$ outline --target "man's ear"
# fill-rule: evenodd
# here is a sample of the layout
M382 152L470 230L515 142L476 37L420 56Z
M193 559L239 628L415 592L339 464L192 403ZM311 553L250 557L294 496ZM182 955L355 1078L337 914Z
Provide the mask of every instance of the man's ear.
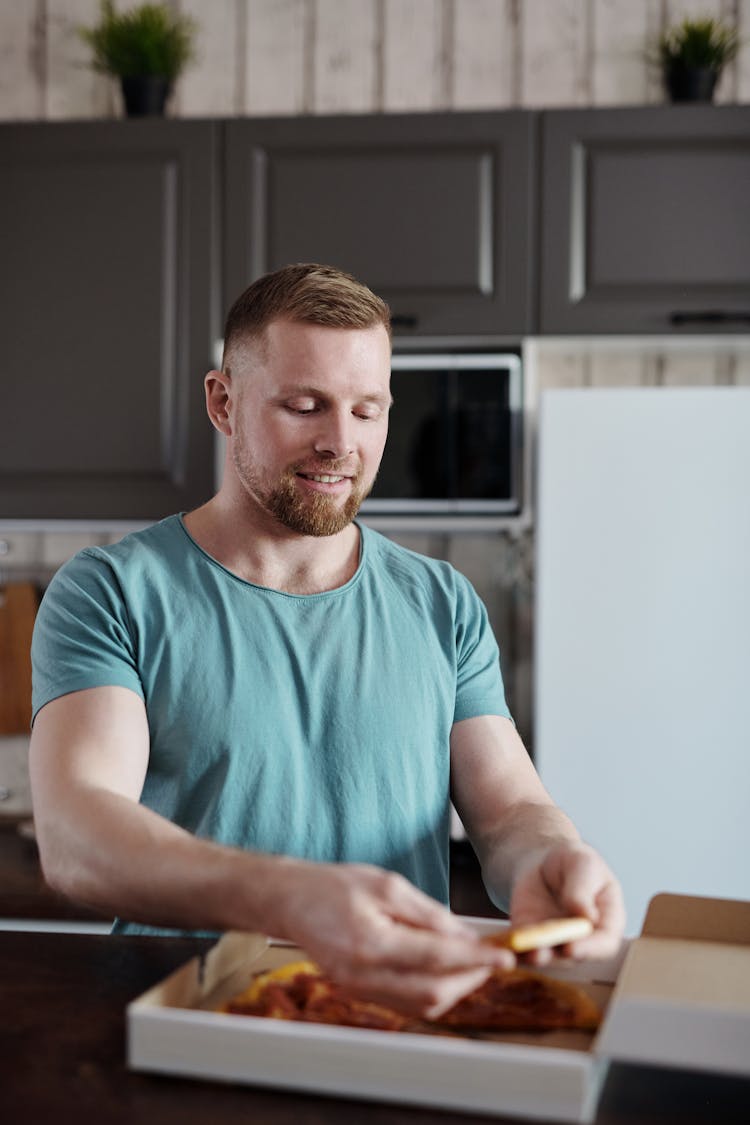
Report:
M206 376L204 380L207 413L214 427L225 436L229 437L232 433L230 418L231 398L231 376L227 373L217 370L211 370Z

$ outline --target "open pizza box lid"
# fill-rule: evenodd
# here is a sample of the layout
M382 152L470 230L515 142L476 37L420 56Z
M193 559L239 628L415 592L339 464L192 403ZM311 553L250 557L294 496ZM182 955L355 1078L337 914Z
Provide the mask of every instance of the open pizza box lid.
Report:
M300 950L257 934L228 933L203 957L191 961L128 1006L128 1063L134 1069L483 1113L565 1122L592 1121L609 1058L750 1073L750 905L660 895L649 910L642 937L624 945L620 955L610 961L561 964L554 975L581 984L607 1008L599 1032L559 1031L540 1035L504 1034L481 1039L444 1037L228 1015L214 1009L246 986L252 974L305 956ZM503 925L496 920L472 919L478 931L495 932ZM720 1050L712 1040L732 1045ZM722 983L718 993L712 986L712 979ZM737 1000L744 988L744 1005Z
M650 901L640 937L632 942L618 977L596 1045L597 1052L613 1060L750 1075L750 902L660 893Z

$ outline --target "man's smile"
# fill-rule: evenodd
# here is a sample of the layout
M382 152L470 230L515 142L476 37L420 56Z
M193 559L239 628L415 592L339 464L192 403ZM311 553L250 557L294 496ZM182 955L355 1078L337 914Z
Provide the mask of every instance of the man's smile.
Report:
M299 475L309 480L322 483L337 483L345 479L349 479L348 477L341 475L318 474L306 473L300 473Z

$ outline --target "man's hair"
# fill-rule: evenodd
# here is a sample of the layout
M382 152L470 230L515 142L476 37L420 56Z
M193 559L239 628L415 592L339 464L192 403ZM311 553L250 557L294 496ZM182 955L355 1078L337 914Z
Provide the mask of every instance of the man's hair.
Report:
M292 321L332 327L358 329L383 325L391 336L390 311L388 305L365 285L349 274L331 266L314 263L302 263L287 266L258 278L235 301L227 316L224 335L224 366L237 346L251 339L258 339L269 324L276 319L285 318Z

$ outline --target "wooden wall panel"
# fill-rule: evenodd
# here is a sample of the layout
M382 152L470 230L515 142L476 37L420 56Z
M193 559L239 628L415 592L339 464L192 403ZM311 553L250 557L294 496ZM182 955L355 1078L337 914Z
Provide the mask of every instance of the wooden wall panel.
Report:
M306 63L305 44L309 41L312 10L309 0L237 0L246 7L245 60L244 98L240 112L254 115L297 114L312 111L311 70Z
M690 15L714 15L737 25L743 43L737 60L728 67L717 90L717 102L750 102L750 0L168 0L174 9L189 13L199 23L198 62L181 77L169 111L174 116L215 116L350 112L642 104L664 100L659 71L645 61L663 27ZM0 6L0 119L104 117L123 112L116 84L92 73L86 65L88 51L75 34L75 26L95 22L99 0L5 0ZM115 0L118 8L130 7L134 0Z
M519 6L511 0L461 0L455 6L453 45L453 109L490 109L518 105L520 96L520 71L518 54L519 32Z
M528 107L557 105L576 106L590 104L590 94L588 0L560 0L553 4L545 0L525 0L520 6L521 17L520 49L522 70L521 87L521 103Z
M240 112L244 95L241 86L245 25L243 9L235 0L212 0L209 10L204 0L179 0L179 10L194 19L200 28L196 59L186 70L178 83L173 97L172 112L175 116L194 117L216 116Z
M382 75L381 88L376 94L377 108L388 111L436 110L449 108L445 80L446 70L444 54L448 32L445 0L382 0L379 10L382 14L379 57Z
M316 0L314 16L314 41L308 45L313 57L313 111L320 114L344 112L368 112L374 110L378 85L377 54L376 50L378 21L375 0Z
M737 12L737 20L742 42L735 69L736 73L734 93L737 101L746 103L750 101L750 0L735 0Z
M0 7L0 119L15 120L24 120L44 117L44 87L46 82L44 52L45 10L40 0L24 3L3 3Z
M90 65L91 52L78 33L81 26L93 26L98 19L99 9L98 0L46 0L45 46L46 66L46 79L44 91L45 117L51 120L77 118L82 119L112 116L120 112L120 98L114 81L94 71Z
M631 0L630 4L624 5L618 0L593 0L591 11L591 100L594 105L615 105L657 102L662 99L661 83L657 71L648 64L646 44L658 39L660 23L660 7L651 0Z
M709 349L703 351L692 349L688 352L668 352L663 356L662 371L662 386L699 386L716 384L717 380L718 355Z
M589 357L588 368L588 385L596 387L616 387L639 386L643 384L644 378L644 364L642 356L629 352L596 352Z

